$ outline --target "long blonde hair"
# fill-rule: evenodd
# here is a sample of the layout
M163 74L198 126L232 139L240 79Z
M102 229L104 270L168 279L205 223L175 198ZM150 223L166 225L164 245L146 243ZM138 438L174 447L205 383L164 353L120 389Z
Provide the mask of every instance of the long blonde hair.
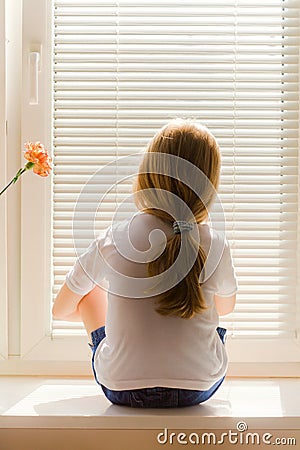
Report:
M215 139L208 129L197 123L187 120L176 119L170 122L157 133L148 145L147 150L141 163L134 190L135 200L137 207L147 213L152 214L172 225L175 220L189 220L177 206L173 205L176 217L169 213L166 206L176 195L189 208L193 216L193 222L200 223L204 221L208 215L207 209L213 201L219 183L220 167L220 154L218 145ZM199 280L200 274L205 265L206 255L198 241L196 249L194 240L190 232L180 233L174 234L167 241L164 250L158 258L148 263L148 275L152 277L163 272L172 266L177 258L180 250L185 254L184 261L190 261L189 255L196 252L193 265L185 277L170 289L160 294L158 304L157 312L163 315L170 315L188 319L193 317L196 313L201 313L207 308ZM175 168L176 177L167 175L159 169L153 157L158 155L173 155L180 165ZM181 168L185 165L183 159L197 167L195 175L188 169ZM178 175L178 168L188 171L183 178L190 180L189 187ZM200 170L208 182L202 183L198 174ZM199 191L200 183L201 196L190 187L197 185ZM146 157L151 154L152 158Z

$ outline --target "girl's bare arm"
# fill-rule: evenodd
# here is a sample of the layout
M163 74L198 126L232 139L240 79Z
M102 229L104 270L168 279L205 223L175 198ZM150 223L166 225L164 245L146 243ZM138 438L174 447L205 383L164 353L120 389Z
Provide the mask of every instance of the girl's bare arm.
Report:
M215 294L214 297L216 308L217 311L220 316L226 315L232 312L234 309L236 301L236 293L232 296L228 297L222 297Z
M79 303L83 296L75 293L69 289L65 282L56 296L52 310L53 317L56 319L67 320L71 320L71 318L75 319L78 315L77 308ZM78 316L78 320L80 320Z

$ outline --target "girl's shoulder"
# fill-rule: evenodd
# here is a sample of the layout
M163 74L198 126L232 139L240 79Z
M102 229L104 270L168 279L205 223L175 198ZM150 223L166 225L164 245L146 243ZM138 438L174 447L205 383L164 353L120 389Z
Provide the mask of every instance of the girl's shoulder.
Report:
M173 234L173 230L171 226L155 216L151 214L139 212L126 219L115 221L108 227L100 232L97 239L106 245L112 244L118 240L123 239L130 238L131 242L138 244L138 241L149 244L149 236L152 231L158 230L162 233L157 233L156 239L160 241L159 237L168 239ZM198 224L200 234L200 238L203 244L207 243L210 248L211 244L222 246L227 245L227 239L224 231L214 229L206 223Z
M114 250L119 250L119 253L129 256L134 252L145 252L145 257L149 257L152 252L154 256L161 251L161 247L165 245L166 240L172 236L173 232L172 227L151 214L139 213L133 215L129 218L123 220L115 221L108 227L100 232L97 238L98 244L98 248L107 248L107 251ZM211 227L206 223L198 224L200 236L200 243L206 254L209 260L213 260L215 267L216 261L220 261L223 253L228 248L228 243L224 232L215 229Z
M223 266L224 257L227 252L228 248L228 244L225 233L219 230L213 228L206 224L202 224L204 225L200 225L200 243L206 254L205 270L202 276L202 283L207 282L212 276L217 274L219 269Z
M224 247L227 243L227 241L226 236L224 231L213 228L206 223L201 223L203 224L199 224L199 228L201 245L205 247L210 248L211 246L216 247Z

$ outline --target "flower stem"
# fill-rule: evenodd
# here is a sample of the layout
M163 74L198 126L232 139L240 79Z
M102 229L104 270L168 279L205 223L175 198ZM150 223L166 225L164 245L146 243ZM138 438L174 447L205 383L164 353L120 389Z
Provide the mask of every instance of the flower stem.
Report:
M34 165L34 163L30 162L28 162L25 166L24 168L19 169L16 175L15 176L8 184L0 193L0 197L11 185L11 184L16 183L19 177L26 171L31 169Z
M7 186L0 192L0 196L6 191L11 184L15 182L14 179L15 181L14 177Z

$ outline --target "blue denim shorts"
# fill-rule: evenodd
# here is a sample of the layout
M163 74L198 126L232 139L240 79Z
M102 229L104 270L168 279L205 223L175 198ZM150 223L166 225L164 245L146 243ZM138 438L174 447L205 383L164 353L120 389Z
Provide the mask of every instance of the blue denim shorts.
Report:
M108 389L97 380L94 364L94 359L96 350L99 344L105 337L105 327L103 326L91 333L91 336L93 345L89 344L93 351L92 362L93 371L96 382L100 385L106 397L114 404L138 408L167 408L192 406L207 401L216 392L223 382L225 378L225 376L218 381L208 390L204 391L163 387L156 387L128 390L116 391ZM217 331L223 343L225 342L226 329L219 327L218 326Z

